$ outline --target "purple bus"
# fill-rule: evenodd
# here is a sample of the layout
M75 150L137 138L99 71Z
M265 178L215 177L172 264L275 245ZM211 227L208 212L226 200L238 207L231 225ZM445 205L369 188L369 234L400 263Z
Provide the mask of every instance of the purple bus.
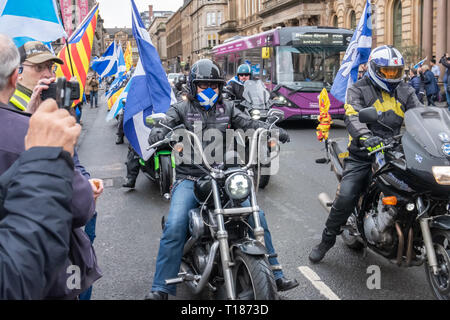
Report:
M237 67L244 62L251 65L253 77L262 80L268 89L272 91L274 99L279 99L277 108L285 112L285 119L317 119L319 112L318 95L324 87L329 91L340 66L341 53L345 52L354 32L347 29L324 27L304 26L306 27L288 27L275 29L247 37L235 37L212 49L213 59L222 67L227 81L235 76ZM329 95L331 104L329 112L333 118L343 119L345 111L342 102Z

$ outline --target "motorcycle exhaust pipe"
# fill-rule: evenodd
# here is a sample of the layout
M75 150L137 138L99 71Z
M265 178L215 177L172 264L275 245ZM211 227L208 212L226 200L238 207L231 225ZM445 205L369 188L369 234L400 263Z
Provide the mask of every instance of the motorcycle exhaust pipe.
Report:
M208 256L208 261L204 271L203 272L199 281L197 282L191 281L185 282L190 288L195 295L200 293L208 282L209 277L211 273L215 256L219 245L219 241L215 241L211 247L210 252ZM193 272L189 266L183 262L181 264L181 271L193 274Z
M410 267L412 259L413 249L413 231L412 226L409 230L408 235L407 249L406 256L406 263L407 267Z
M404 246L404 236L402 231L397 221L395 224L395 225L397 233L399 240L398 248L397 253L397 265L401 267L403 254Z
M328 215L330 213L331 207L333 203L333 201L327 193L321 193L318 195L318 199L323 208L327 211Z

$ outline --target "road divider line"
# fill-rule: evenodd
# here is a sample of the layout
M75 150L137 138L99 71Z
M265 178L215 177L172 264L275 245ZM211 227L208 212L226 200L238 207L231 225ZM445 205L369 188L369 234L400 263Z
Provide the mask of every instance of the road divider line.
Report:
M306 266L300 266L302 267L298 267L298 269L313 285L320 293L328 299L331 300L340 300L340 298L327 286L313 270Z

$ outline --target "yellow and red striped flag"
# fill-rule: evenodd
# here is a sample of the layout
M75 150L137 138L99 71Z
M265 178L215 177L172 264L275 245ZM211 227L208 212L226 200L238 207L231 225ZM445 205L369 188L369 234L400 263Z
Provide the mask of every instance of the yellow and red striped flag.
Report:
M127 47L125 52L124 57L126 65L126 71L129 71L131 68L133 63L132 58L132 51L131 44L128 40L127 45Z
M74 102L73 106L82 101L84 90L86 83L87 73L89 69L94 36L97 23L98 11L99 4L96 4L77 29L68 40L66 44L58 54L58 57L64 61L64 65L58 65L55 76L60 77L64 76L68 81L74 76L80 84L80 98Z

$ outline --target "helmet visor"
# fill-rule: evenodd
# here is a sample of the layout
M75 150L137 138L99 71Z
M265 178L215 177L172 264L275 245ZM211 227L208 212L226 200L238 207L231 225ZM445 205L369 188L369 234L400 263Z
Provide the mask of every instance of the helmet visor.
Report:
M402 78L404 70L404 66L388 66L386 67L380 67L378 68L378 72L379 76L385 79L390 80L397 80Z

